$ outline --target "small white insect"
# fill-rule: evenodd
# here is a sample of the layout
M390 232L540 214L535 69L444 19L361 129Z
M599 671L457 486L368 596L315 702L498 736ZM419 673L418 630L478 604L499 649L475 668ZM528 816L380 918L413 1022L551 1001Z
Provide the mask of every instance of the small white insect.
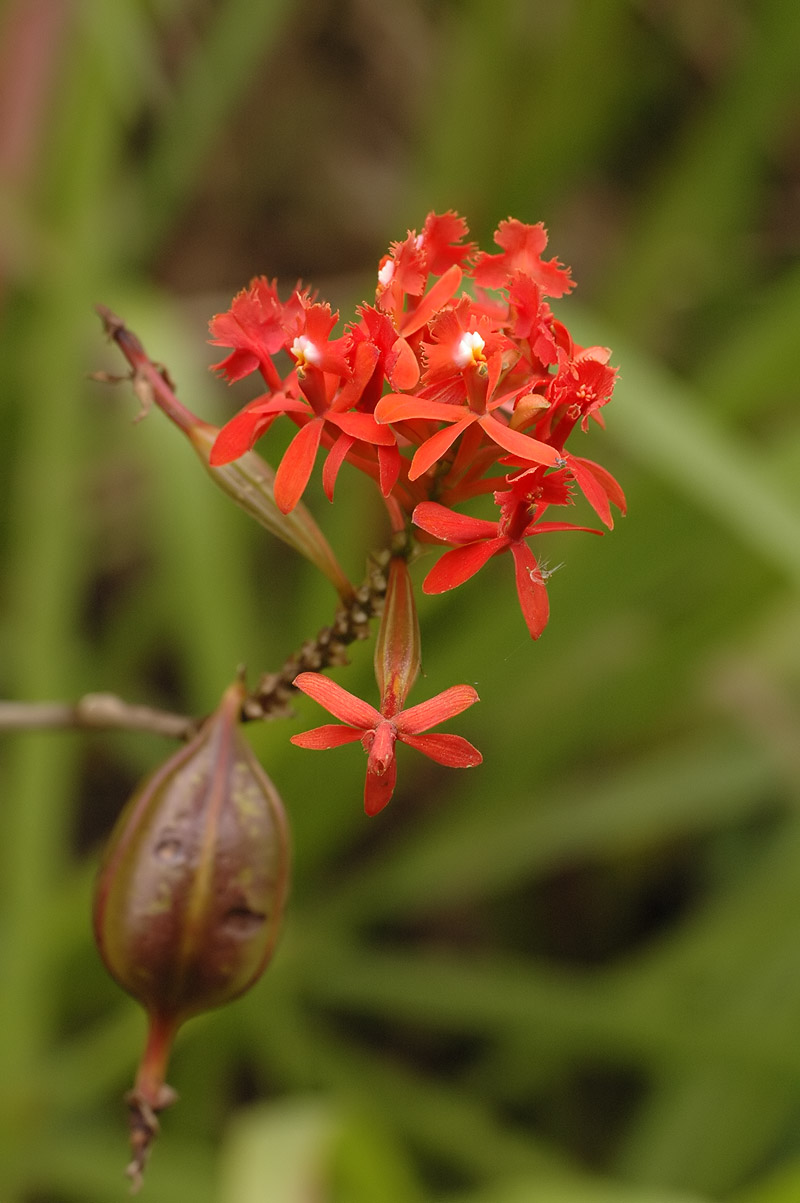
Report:
M544 561L539 563L536 569L529 570L529 574L532 581L543 585L548 580L561 568L565 566L563 561L551 568L547 562Z

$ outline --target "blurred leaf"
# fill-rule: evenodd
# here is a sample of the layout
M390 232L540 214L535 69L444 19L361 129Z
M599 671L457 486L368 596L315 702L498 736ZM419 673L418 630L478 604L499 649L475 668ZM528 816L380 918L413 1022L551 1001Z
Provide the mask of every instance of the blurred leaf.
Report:
M127 1138L124 1122L114 1129L93 1115L83 1131L72 1128L49 1133L46 1145L37 1151L37 1157L31 1165L31 1180L42 1197L56 1197L74 1203L108 1203L109 1198L127 1198L124 1170L128 1159ZM184 1203L188 1197L195 1203L216 1203L212 1169L212 1154L205 1142L185 1142L171 1134L157 1146L148 1169L148 1187L161 1203Z
M248 0L229 0L212 11L210 27L189 52L170 106L164 114L146 167L144 207L148 215L147 243L151 246L158 244L177 217L199 172L209 166L208 159L222 135L225 121L231 119L236 105L252 82L259 67L263 68L280 26L290 10L287 0L264 0L255 6Z
M405 1163L392 1142L367 1118L320 1098L270 1104L240 1112L230 1125L221 1156L221 1182L218 1203L302 1203L312 1199L361 1203L414 1203L421 1198Z
M409 1158L403 1154L390 1130L378 1124L367 1108L346 1113L340 1134L333 1150L334 1198L342 1203L371 1203L379 1198L382 1203L423 1203L423 1193L412 1171Z
M546 1199L548 1203L706 1203L705 1198L693 1193L676 1192L654 1188L638 1187L610 1181L577 1181L573 1183L543 1178L516 1181L493 1187L487 1191L459 1199L457 1203L531 1203L535 1199Z
M776 1171L768 1173L765 1177L734 1196L735 1203L794 1203L800 1195L800 1162L793 1160L780 1166Z
M632 457L660 475L749 547L754 555L775 565L795 584L800 582L800 507L795 498L784 497L775 484L757 442L750 447L717 421L699 396L653 360L627 343L622 335L603 329L601 323L574 313L569 322L579 339L588 343L607 343L614 348L614 361L625 364L614 397L614 413L609 425L612 438Z
M693 302L715 287L734 287L748 266L745 254L730 255L729 248L747 226L756 207L763 152L797 94L798 47L800 36L800 11L791 0L769 0L751 11L747 36L741 36L721 82L705 104L692 109L681 136L657 164L649 195L639 207L636 231L623 248L618 271L609 273L612 316L631 333L653 335L664 314ZM641 305L642 297L658 297L657 304Z
M796 388L796 350L792 334L800 320L800 266L790 265L776 280L759 290L745 293L740 300L741 310L736 320L725 329L698 364L694 379L699 392L706 397L715 414L738 417L743 421L758 420L771 413L774 405L792 397Z
M761 808L759 788L769 770L761 758L725 739L715 745L708 739L699 744L692 740L624 769L599 785L563 780L555 801L537 805L528 796L510 797L505 803L501 821L480 796L474 805L433 817L402 842L390 845L358 874L352 874L328 902L327 917L350 922L369 921L388 915L409 915L510 888L518 880L556 871L559 867L588 857L621 856L676 836L712 829L722 820L733 820Z
M266 1198L272 1203L303 1203L312 1198L322 1200L327 1194L324 1188L327 1167L339 1122L332 1108L324 1101L298 1100L255 1108L240 1113L230 1125L221 1156L219 1203L262 1203Z

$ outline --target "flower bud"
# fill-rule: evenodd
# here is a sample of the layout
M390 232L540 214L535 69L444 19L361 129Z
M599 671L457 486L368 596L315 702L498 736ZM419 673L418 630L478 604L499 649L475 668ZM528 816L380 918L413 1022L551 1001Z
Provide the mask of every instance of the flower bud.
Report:
M353 599L354 589L340 567L330 546L308 510L300 502L291 514L284 514L277 506L274 495L275 470L254 451L248 451L231 463L220 466L210 464L210 453L219 432L218 428L200 419L178 399L166 372L149 359L140 340L105 306L99 304L96 308L107 333L118 345L131 366L134 388L142 404L142 417L154 402L189 440L208 473L218 486L259 523L312 562L332 583L345 603ZM97 379L109 378L99 374Z
M419 624L412 583L405 558L401 556L394 556L390 563L385 602L375 648L374 663L376 679L381 697L381 713L390 719L403 708L407 696L419 673L421 656Z
M129 1096L134 1159L128 1172L137 1186L157 1125L155 1114L175 1098L163 1081L171 1044L179 1024L194 1014L224 1004L246 991L262 974L275 945L288 881L288 830L280 797L239 731L238 722L245 689L239 682L228 688L218 708L195 737L145 780L121 813L101 865L94 897L95 940L109 972L148 1012L150 1033L133 1092Z

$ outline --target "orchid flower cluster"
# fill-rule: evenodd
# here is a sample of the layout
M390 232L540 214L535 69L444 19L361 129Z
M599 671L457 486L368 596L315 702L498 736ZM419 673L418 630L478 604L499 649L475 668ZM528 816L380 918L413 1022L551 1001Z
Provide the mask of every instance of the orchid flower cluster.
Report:
M523 619L532 638L539 638L548 620L547 570L535 557L530 540L553 531L602 531L549 517L582 493L602 524L612 528L612 504L624 512L623 492L607 470L565 446L575 431L598 421L616 383L608 349L578 346L549 306L572 289L569 270L543 255L548 240L543 226L504 220L495 234L497 253L479 252L458 214L429 215L421 230L392 245L378 269L375 303L360 306L355 320L338 334L338 315L300 285L283 301L274 282L258 277L211 324L212 343L228 351L215 367L231 383L256 374L265 388L221 429L198 418L177 398L168 374L148 357L139 339L108 309L98 307L105 329L125 356L144 413L154 402L187 437L213 481L265 528L306 557L335 588L341 602L333 621L249 691L242 675L227 688L215 712L200 722L167 714L172 734L176 720L188 742L143 781L116 822L93 895L96 945L111 974L148 1012L148 1037L128 1103L132 1156L127 1172L137 1190L159 1126L157 1115L175 1099L164 1078L175 1033L183 1022L250 989L272 957L288 888L290 835L280 796L239 731L241 720L284 716L297 689L338 719L291 737L297 747L319 750L360 742L368 755L363 807L372 816L387 806L396 785L398 742L444 766L462 768L481 764L481 753L461 735L433 730L473 705L479 696L469 684L455 684L425 701L406 704L421 666L421 637L410 561L424 544L442 549L421 587L436 595L469 581L492 557L510 552ZM352 585L302 497L322 452L322 488L331 502L345 462L370 477L388 515L387 547L373 554L364 584ZM360 699L322 671L347 662L347 644L370 634L370 620L381 615L373 657L379 705ZM253 448L280 418L297 427L276 469ZM475 517L471 510L494 503L493 517Z
M392 245L378 267L375 303L359 306L356 319L337 335L338 314L300 285L282 302L275 281L255 278L210 325L212 343L229 351L214 367L231 383L256 374L265 388L217 433L208 453L208 469L220 471L246 455L280 418L298 427L274 475L274 501L282 516L296 513L321 451L323 491L331 502L344 462L371 477L386 507L399 554L393 554L375 660L380 703L377 709L316 671L302 671L292 683L341 721L292 737L296 746L321 750L360 740L368 754L365 810L374 815L389 802L396 780L395 743L399 740L451 768L480 764L481 754L461 736L427 732L479 700L473 688L459 684L409 709L404 704L420 668L419 628L407 556L417 543L446 548L423 580L423 592L436 595L465 583L492 557L510 551L521 612L531 637L537 640L548 622L547 570L538 563L528 540L553 531L602 531L549 517L550 511L572 505L577 487L605 527L613 528L612 503L624 513L625 499L619 484L605 468L565 447L577 426L585 433L591 419L603 426L602 409L612 396L616 377L608 348L578 346L548 302L566 296L573 286L569 269L544 255L548 237L543 225L503 220L494 235L497 253L479 251L460 215L449 212L429 215L421 230ZM488 494L494 502L493 517L473 517L462 508Z

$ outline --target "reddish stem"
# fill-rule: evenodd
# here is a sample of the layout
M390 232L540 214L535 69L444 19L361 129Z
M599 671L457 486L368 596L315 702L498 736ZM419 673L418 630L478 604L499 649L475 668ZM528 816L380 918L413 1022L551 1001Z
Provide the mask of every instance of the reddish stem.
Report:
M145 1103L155 1111L162 1110L176 1099L174 1093L165 1083L166 1072L174 1038L181 1020L157 1014L150 1014L146 1045L138 1069L133 1092L139 1102Z
M139 1067L134 1088L125 1096L128 1104L132 1158L125 1172L131 1181L131 1193L137 1193L143 1183L143 1174L155 1139L159 1131L158 1113L174 1102L178 1095L164 1082L172 1044L181 1019L151 1013L146 1046Z
M159 407L182 431L188 435L199 427L209 426L200 420L180 402L170 386L165 372L158 370L147 355L139 339L126 327L122 321L105 306L97 304L96 309L110 338L115 341L135 373L135 377L146 380L153 390L154 398Z

